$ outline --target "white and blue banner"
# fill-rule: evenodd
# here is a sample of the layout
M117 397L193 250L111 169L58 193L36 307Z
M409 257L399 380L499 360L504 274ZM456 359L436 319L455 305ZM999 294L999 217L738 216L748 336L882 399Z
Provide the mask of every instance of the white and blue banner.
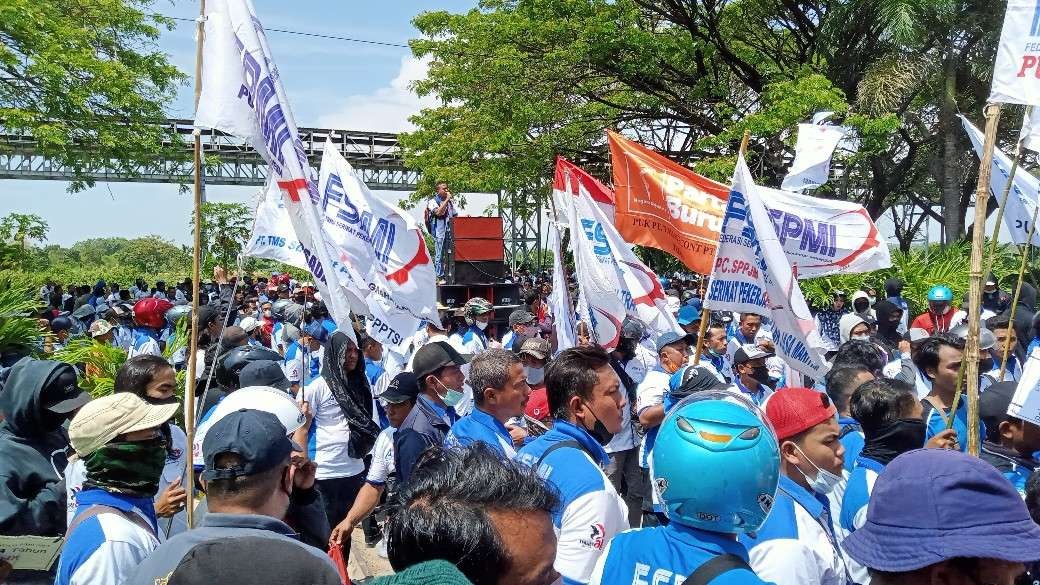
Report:
M557 342L556 350L560 351L577 346L577 339L575 317L575 312L569 298L569 292L564 271L560 232L555 221L550 221L548 225L547 247L554 255L552 282L552 289L547 300L554 319L554 328Z
M278 261L304 270L308 269L307 263L287 212L281 199L281 192L274 183L269 181L261 193L257 207L253 227L243 255L253 257Z
M405 354L408 343L423 319L437 320L435 273L424 238L414 217L396 206L375 196L331 141L327 141L324 148L319 176L320 207L323 218L322 234L336 254L336 258L356 282L363 283L367 294L363 295L368 309L367 333L387 347Z
M1019 167L1016 172L1003 214L1003 221L1015 244L1023 244L1027 242L1034 210L1036 206L1040 189L1040 183L1035 176ZM1001 199L1009 177L1012 161L1000 148L994 148L990 184L991 193L998 205L1003 203ZM961 116L962 124L978 156L982 157L984 134L963 116ZM1032 240L1032 245L1040 245L1040 230L1035 230Z
M299 137L297 127L262 27L250 0L212 0L206 5L202 84L195 120L196 127L222 130L246 140L268 163L271 177L282 193L282 198L308 267L339 330L354 338L350 314L351 306L349 289L353 286L322 239L318 188Z
M589 259L577 268L579 281L584 285L590 278L581 274L581 270L589 270L599 286L605 286L614 292L621 304L622 312L611 314L622 321L628 315L640 320L653 337L668 331L684 333L667 306L666 297L656 274L651 270L635 255L630 244L625 241L600 206L595 203L585 186L579 181L577 185L578 196L571 198L571 236L572 246L582 245L584 257ZM595 312L599 306L592 295L586 294L586 300L591 306L590 312Z
M773 320L772 336L777 354L794 369L817 380L825 375L830 366L824 359L823 343L778 235L770 225L772 220L742 155L738 159L721 231L719 243L704 304L706 309L760 314Z
M991 92L987 101L1031 105L1040 105L1040 4L1035 0L1007 0L1004 20L993 71ZM994 8L1004 3L994 3Z

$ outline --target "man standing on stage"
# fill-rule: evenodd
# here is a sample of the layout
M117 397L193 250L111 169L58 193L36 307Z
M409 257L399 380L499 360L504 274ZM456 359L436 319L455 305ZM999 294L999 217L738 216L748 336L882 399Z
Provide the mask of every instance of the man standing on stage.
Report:
M441 181L436 184L435 194L428 201L425 213L425 222L428 232L433 236L435 243L435 252L434 265L439 284L443 284L445 280L444 259L445 248L451 234L450 219L458 214L453 203L453 195L446 182Z

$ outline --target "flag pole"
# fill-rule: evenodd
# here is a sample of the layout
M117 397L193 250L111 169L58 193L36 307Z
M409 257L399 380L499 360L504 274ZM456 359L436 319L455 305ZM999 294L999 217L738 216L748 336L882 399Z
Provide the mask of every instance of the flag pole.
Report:
M1000 103L989 103L985 110L986 123L983 155L980 164L976 193L971 260L970 264L969 309L968 330L963 360L966 361L967 407L968 441L967 450L970 455L978 457L980 446L979 417L979 373L978 368L980 323L976 316L980 314L982 285L982 273L985 233L986 209L990 192L989 186L992 168L992 162L1001 110ZM951 421L955 414L955 410L951 409L950 415Z
M194 172L194 233L193 252L191 332L187 377L185 383L185 395L184 412L186 443L190 451L194 439L195 429L195 387L197 368L200 281L201 277L201 236L202 224L201 211L204 168L202 160L201 143L201 134L198 128L193 130L194 150L193 156ZM202 86L203 50L206 0L200 0L200 10L197 22L197 44L195 72L194 104L197 112ZM185 504L186 522L188 529L193 528L194 518L194 480L193 457L188 452L185 473L186 481L184 486L187 496Z
M998 243L1000 227L1007 203L1019 165L1020 161L1023 138L1020 137L1016 144L1014 156L1007 180L1003 190L990 243L989 258L985 274L987 275L992 272L992 268L996 258L996 250ZM1029 119L1033 110L1033 106L1027 106L1025 117Z
M1001 364L999 374L998 381L1003 381L1010 353L1012 336L1010 334L1014 329L1014 321L1023 282L1024 274L1027 265L1029 252L1031 244L1036 228L1037 215L1040 210L1040 205L1036 205L1034 209L1027 238L1025 243L1020 252L1021 258L1020 267L1018 273L1018 278L1009 317L1009 325L1003 348Z
M703 307L703 298L707 290L706 286L702 286L702 307L701 318L693 364L695 366L699 365L700 359L702 355L704 347L704 337L706 333L707 326L710 320L710 311ZM745 155L750 138L750 130L745 130L741 140L740 146L738 151L740 156ZM705 280L711 275L705 275Z

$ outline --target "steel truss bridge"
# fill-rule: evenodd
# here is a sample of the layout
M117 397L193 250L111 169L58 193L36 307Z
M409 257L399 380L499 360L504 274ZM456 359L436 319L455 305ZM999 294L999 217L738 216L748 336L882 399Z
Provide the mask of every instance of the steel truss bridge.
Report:
M331 140L372 190L414 191L419 178L417 171L406 168L396 133L307 128L299 128L299 134L311 165L317 168L327 139ZM262 186L267 179L268 166L255 150L243 140L218 130L205 130L201 133L203 153L207 158L206 185ZM189 185L193 182L192 146L193 120L169 119L162 123L182 138L184 149L182 157L160 160L153 164L142 163L129 174L115 171L116 165L93 168L86 173L89 178L99 182L135 182ZM71 181L74 177L73 172L59 161L39 153L35 138L30 134L12 133L0 123L0 179ZM541 221L538 213L521 216L512 212L513 202L523 195L500 193L498 206L504 221L506 250L514 264L528 258L541 249Z
M330 136L332 141L372 189L406 191L414 190L419 174L405 167L396 134L311 128L300 128L299 133L309 160L316 169L326 141ZM203 154L215 163L207 164L206 185L264 185L268 166L255 150L241 139L217 130L203 130L202 135ZM72 180L72 172L59 162L38 152L35 139L32 135L7 133L0 125L0 179ZM182 138L185 150L183 158L161 160L154 164L142 164L130 173L122 174L105 167L91 169L87 174L93 180L103 182L135 182L191 184L193 180L192 150L194 126L192 120L172 119L163 123Z

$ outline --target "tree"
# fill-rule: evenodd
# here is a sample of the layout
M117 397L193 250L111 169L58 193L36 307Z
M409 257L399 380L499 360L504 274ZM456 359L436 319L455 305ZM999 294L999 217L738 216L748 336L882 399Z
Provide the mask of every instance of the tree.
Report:
M161 123L167 117L162 106L171 100L184 77L156 47L161 27L173 27L173 21L147 12L153 0L92 0L88 3L53 0L5 0L0 3L0 123L7 133L30 132L35 138L37 151L60 162L75 174L69 190L78 191L94 184L87 174L91 168L103 166L131 175L139 165L158 165L164 157L186 156L175 133Z
M32 250L30 246L33 241L45 241L49 227L47 222L37 215L31 214L11 213L0 219L0 267L9 267L17 265L26 266L33 258Z
M132 270L138 276L149 280L159 273L173 272L186 273L190 264L190 257L178 246L155 235L128 240L126 245L115 255L119 265L124 269ZM125 282L132 282L132 278Z
M253 219L249 209L246 205L239 203L205 202L201 208L202 226L201 238L202 242L204 271L208 271L218 264L230 270L235 266L238 257L241 253L251 232ZM188 224L194 229L194 217Z
M439 96L443 104L412 117L417 129L401 136L407 162L428 177L446 178L465 190L506 190L544 197L556 153L572 158L604 179L610 179L603 130L612 127L717 180L730 180L737 145L745 129L753 134L748 159L758 181L778 185L792 160L796 124L825 109L836 113L835 120L853 129L858 149L835 154L836 178L814 194L859 201L876 218L894 203L909 201L936 215L930 205L944 200L948 216L963 215L972 181L969 150L955 137L950 111L978 111L986 95L1000 18L990 3L979 0L823 0L811 3L780 0L574 0L486 0L468 13L426 12L413 21L424 37L411 41L414 54L431 59L428 77L415 86L418 94Z

